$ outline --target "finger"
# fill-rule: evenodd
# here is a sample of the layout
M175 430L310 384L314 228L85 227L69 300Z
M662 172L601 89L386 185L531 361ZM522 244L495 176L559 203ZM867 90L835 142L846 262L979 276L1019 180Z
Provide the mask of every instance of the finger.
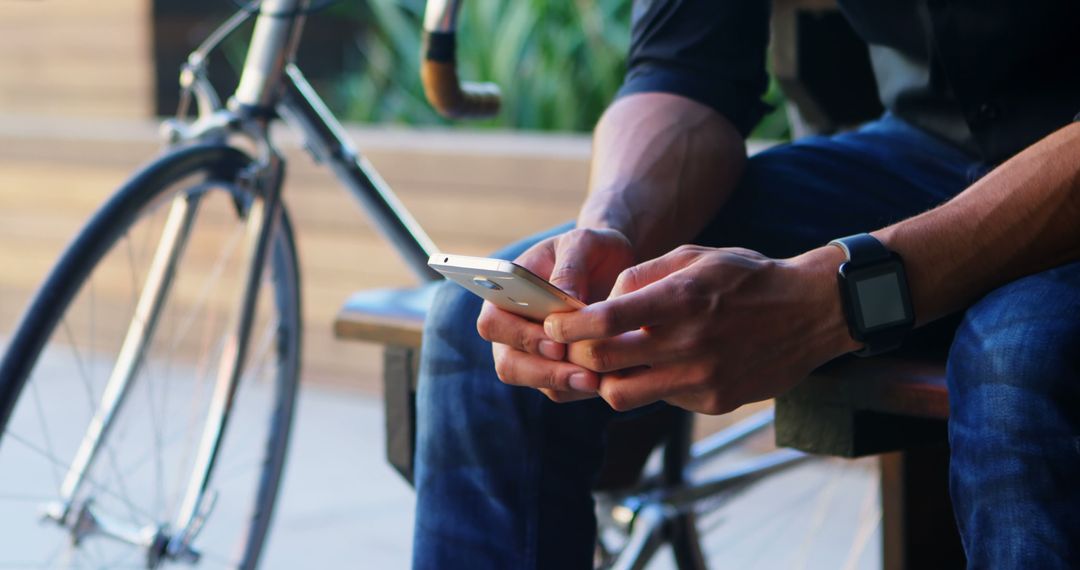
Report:
M588 298L588 284L589 276L588 257L590 248L594 243L596 239L592 232L578 231L555 243L555 261L551 273L549 281L569 295L583 301Z
M662 256L625 269L620 273L608 298L620 296L643 288L668 276L684 268L695 260L703 248L696 246L682 246Z
M680 339L657 333L653 330L638 329L605 339L581 341L566 345L566 359L570 362L599 373L623 370L640 366L653 366L666 363L679 358L685 351Z
M695 378L692 366L672 364L650 368L644 368L602 375L598 393L615 411L627 411L662 400L672 405L694 412L712 415L725 414L751 400L741 399L732 393Z
M555 403L567 403L582 400L595 398L599 397L596 392L559 391L549 389L538 390Z
M666 322L682 316L687 309L679 305L671 280L660 280L636 291L593 304L575 312L553 313L544 320L544 330L548 337L557 342L567 343L593 339L609 338L619 334Z
M677 407L698 413L709 415L720 415L730 413L739 407L741 403L729 398L723 398L712 392L688 392L675 396L665 397L664 401Z
M476 324L479 335L490 342L509 346L517 350L540 356L552 360L563 360L565 356L565 345L549 339L540 325L536 323L498 308L493 304L485 300Z
M495 371L501 381L507 384L559 391L596 392L599 385L599 376L593 372L567 362L556 362L524 352L514 350L505 345L493 344L493 355L495 362Z
M601 378L598 393L615 411L627 411L677 395L682 390L679 381L684 375L683 367L675 366L662 366L646 369L640 369L625 373L604 374Z

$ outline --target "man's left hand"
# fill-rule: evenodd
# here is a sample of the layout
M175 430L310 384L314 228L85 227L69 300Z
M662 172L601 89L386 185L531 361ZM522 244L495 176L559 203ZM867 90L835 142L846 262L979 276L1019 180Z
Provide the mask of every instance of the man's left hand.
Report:
M628 410L660 400L693 411L711 414L725 413L745 403L766 399L786 392L818 366L839 355L860 348L847 332L836 284L836 270L844 258L839 248L827 246L788 260L773 260L751 250L683 246L664 256L627 269L619 277L608 299L576 312L549 315L544 330L554 341L569 343L567 360L603 374L598 392L615 410Z

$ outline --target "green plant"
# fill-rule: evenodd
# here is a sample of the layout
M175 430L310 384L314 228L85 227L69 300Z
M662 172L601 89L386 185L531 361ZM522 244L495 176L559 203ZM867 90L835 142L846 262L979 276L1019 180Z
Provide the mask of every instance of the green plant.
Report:
M502 88L504 108L498 117L478 125L504 128L587 132L592 128L621 85L630 37L631 0L475 0L464 3L458 39L458 57L462 78L495 82ZM425 102L419 78L420 34L424 0L367 0L361 3L343 2L332 7L332 16L356 20L359 30L352 54L351 70L327 88L331 103L347 120L409 124L447 124ZM780 92L773 83L764 100L778 108L764 119L755 136L786 137L788 130Z
M510 128L589 131L621 83L628 41L630 0L519 0L511 1L473 1L464 4L459 33L458 50L462 77L498 83L504 92L504 109L500 116L484 124ZM367 20L367 33L357 39L360 72L348 76L337 86L336 98L345 101L345 116L356 120L429 124L441 122L424 102L418 72L422 0L369 0L355 10L356 17Z

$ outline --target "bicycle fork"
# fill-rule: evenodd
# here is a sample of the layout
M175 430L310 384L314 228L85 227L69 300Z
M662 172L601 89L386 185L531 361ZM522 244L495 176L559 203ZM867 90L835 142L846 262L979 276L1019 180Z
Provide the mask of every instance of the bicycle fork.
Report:
M187 244L198 208L199 194L180 196L174 199L131 324L127 332L116 364L105 387L101 401L61 486L60 502L46 507L45 518L71 529L73 543L77 543L87 536L97 534L147 548L147 567L155 567L163 558L193 563L201 557L191 546L213 506L214 498L207 491L223 439L248 350L250 334L263 273L280 216L283 163L275 151L269 150L267 163L248 173L249 179L243 182L262 190L248 208L246 228L249 264L238 312L234 315L232 331L225 341L207 420L192 469L192 476L174 526L177 532L171 534L168 527L155 526L140 528L99 516L92 511L92 499L76 505L75 500L126 398L147 348L152 341L158 319L172 284L176 266Z
M249 340L264 270L281 213L281 184L284 165L279 155L270 148L268 163L254 174L256 187L262 189L261 198L254 201L248 213L247 235L249 246L249 265L239 310L235 318L233 332L226 340L207 420L193 467L193 475L181 507L176 527L179 531L171 537L166 550L167 557L184 560L199 556L191 548L191 542L202 528L214 500L204 507L207 497L217 497L207 494L212 474L228 423L249 346Z
M100 452L124 402L145 354L146 348L152 341L159 316L172 284L176 266L185 249L198 208L200 196L196 194L176 196L171 204L161 238L156 249L147 277L146 284L139 296L133 318L125 335L118 358L104 389L101 402L92 419L61 485L59 502L46 507L45 518L71 528L73 542L77 543L88 534L102 534L126 541L140 543L152 540L142 529L125 528L117 523L101 519L92 513L90 501L76 506L75 499L87 477L88 470Z

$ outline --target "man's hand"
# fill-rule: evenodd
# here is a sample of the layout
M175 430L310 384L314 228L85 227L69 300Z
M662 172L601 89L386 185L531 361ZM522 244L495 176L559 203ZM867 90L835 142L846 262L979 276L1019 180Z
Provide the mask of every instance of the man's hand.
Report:
M554 314L545 319L544 328L550 338L569 345L568 361L602 374L598 392L615 410L627 410L661 400L689 410L712 414L724 413L746 403L782 394L824 362L859 346L848 335L836 288L835 273L844 256L838 248L824 247L790 260L772 260L750 250L684 246L664 256L626 270L619 277L608 299L573 313Z
M548 338L541 325L500 309L485 301L477 322L477 330L483 338L492 342L496 373L504 383L538 388L553 401L564 402L596 396L600 376L594 372L564 361L567 347ZM549 281L567 293L585 302L606 297L621 271L633 264L634 259L629 240L616 230L577 229L539 242L514 261Z

